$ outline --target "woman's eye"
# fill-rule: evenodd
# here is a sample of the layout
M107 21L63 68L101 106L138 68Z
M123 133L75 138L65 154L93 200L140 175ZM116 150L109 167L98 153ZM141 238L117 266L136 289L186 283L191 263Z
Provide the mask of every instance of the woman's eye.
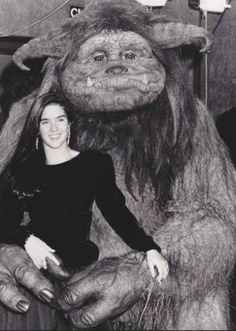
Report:
M125 54L125 59L130 60L131 60L135 59L136 55L132 52L129 52Z
M48 124L48 121L43 120L43 122L42 120L40 124L43 125Z
M103 61L105 57L103 54L98 55L94 56L94 61L99 62Z

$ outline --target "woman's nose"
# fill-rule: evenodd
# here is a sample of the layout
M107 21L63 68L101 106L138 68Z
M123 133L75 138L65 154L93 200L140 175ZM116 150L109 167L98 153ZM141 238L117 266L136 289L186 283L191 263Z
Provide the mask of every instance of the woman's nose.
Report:
M57 123L53 121L52 120L50 128L52 132L53 131L57 131L58 127L57 129Z

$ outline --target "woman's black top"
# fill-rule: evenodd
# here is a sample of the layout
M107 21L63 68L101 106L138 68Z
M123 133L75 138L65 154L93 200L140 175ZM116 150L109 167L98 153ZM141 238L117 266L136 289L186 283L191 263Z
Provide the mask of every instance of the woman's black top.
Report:
M29 198L20 198L7 186L4 195L0 208L0 241L11 244L15 243L23 246L28 236L32 233L44 241L50 246L55 249L57 253L62 259L66 260L77 251L80 255L84 243L87 242L89 246L93 245L89 240L89 235L92 216L92 207L94 200L106 220L120 237L133 249L141 251L147 251L151 249L161 250L150 236L146 235L144 231L138 224L137 220L125 205L125 198L119 189L116 184L114 169L112 161L109 155L97 152L90 151L80 152L80 153L72 159L63 163L52 165L43 165L42 170L43 184L40 192ZM27 226L20 225L22 220L24 211L28 212L31 220Z

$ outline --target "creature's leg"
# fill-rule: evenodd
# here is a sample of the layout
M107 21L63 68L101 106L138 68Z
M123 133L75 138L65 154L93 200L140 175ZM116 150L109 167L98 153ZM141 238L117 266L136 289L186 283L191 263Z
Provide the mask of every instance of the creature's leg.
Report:
M202 303L194 301L189 301L183 304L180 313L178 321L177 329L182 330L229 330L229 317L227 312L228 308L225 306L229 304L226 294L228 293L219 290L217 294L208 294L205 298Z

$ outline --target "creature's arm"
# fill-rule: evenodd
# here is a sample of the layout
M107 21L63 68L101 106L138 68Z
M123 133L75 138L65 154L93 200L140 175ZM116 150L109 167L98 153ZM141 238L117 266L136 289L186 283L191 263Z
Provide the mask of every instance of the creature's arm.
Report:
M155 243L151 236L148 236L139 225L135 217L126 206L124 196L119 189L116 184L114 169L112 161L109 155L105 155L99 167L99 179L97 180L95 194L95 200L99 208L106 220L121 238L123 239L125 243L133 249L146 252L155 248L159 253L161 251L160 247Z

